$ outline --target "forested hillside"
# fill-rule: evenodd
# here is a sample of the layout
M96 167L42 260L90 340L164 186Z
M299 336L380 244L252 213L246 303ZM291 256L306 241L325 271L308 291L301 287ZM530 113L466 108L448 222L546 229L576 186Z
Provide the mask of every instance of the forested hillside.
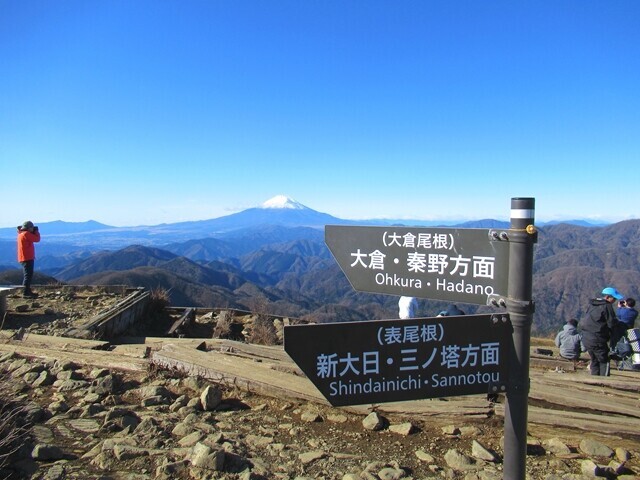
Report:
M133 245L113 251L77 254L64 250L64 257L49 256L36 262L40 275L45 273L57 281L76 284L122 284L167 290L174 306L231 307L250 310L267 309L273 314L300 317L322 322L393 318L397 315L397 297L355 292L323 243L322 232L315 229L267 227L237 231L223 239L206 238L156 247ZM536 308L534 316L534 334L551 335L560 328L566 319L582 315L589 299L607 285L614 285L627 296L640 297L640 220L631 220L603 227L589 227L561 224L541 228L535 249L533 291ZM434 316L447 305L442 302L423 299L420 303L420 315ZM0 272L0 283L19 283L19 271ZM490 307L460 304L467 313L492 311Z

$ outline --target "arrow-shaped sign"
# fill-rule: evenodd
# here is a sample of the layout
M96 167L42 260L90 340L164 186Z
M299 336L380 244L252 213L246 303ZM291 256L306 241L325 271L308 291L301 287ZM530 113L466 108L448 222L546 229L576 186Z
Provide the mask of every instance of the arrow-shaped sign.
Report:
M337 406L379 403L482 393L496 393L505 391L507 379L508 358L511 325L507 314L493 314L399 320L387 320L288 326L284 328L284 349L331 404Z

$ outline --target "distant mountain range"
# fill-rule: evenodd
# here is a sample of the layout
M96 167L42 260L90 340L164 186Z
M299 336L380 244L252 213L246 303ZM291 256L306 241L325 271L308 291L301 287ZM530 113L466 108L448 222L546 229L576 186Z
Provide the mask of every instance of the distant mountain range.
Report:
M321 229L327 224L344 225L400 225L423 226L450 226L464 228L504 228L508 226L508 222L490 219L462 222L450 222L417 220L381 219L347 220L314 210L286 196L279 195L263 203L260 207L251 208L229 215L206 220L182 222L150 226L116 227L103 224L95 221L79 222L54 221L39 224L41 232L46 235L49 242L91 246L103 248L118 248L134 243L148 245L161 245L173 242L179 242L194 238L221 237L227 236L232 232L261 228L265 226L298 227ZM16 233L15 228L0 228L0 240L14 240ZM577 220L564 223L588 226L595 226L584 221Z
M343 220L313 210L285 197L276 197L261 206L216 219L162 225L118 228L94 222L75 223L53 222L39 225L44 239L37 247L36 282L64 282L78 284L122 284L169 290L172 303L179 306L230 307L252 310L268 308L270 313L305 318L318 322L394 318L397 314L397 296L355 293L324 243L324 226L328 224L357 225L352 221ZM539 227L539 241L535 248L534 279L534 297L536 304L534 331L539 334L551 334L560 328L566 319L581 316L589 298L605 285L612 284L629 296L638 295L637 289L640 284L640 219L600 227L562 224ZM0 229L0 284L18 284L21 279L15 260L15 229ZM508 228L509 223L489 219L453 225L457 228ZM421 299L421 315L434 315L447 304L441 302ZM417 222L376 221L356 223L362 225L399 224L425 226ZM489 307L461 305L469 313L489 311Z
M60 221L39 223L43 241L38 247L38 258L53 257L45 262L48 266L61 265L68 259L101 250L116 250L133 244L159 247L196 240L211 239L212 244L216 240L226 241L226 247L233 250L219 253L224 257L239 255L238 250L254 249L263 244L298 239L316 239L323 238L324 225L396 225L433 226L436 222L388 220L367 220L357 221L341 219L309 208L285 196L279 195L265 202L260 206L218 218L150 226L114 227L91 221L77 223ZM14 264L16 228L0 228L0 265ZM463 228L495 226L508 226L508 223L494 220L484 220L464 223Z

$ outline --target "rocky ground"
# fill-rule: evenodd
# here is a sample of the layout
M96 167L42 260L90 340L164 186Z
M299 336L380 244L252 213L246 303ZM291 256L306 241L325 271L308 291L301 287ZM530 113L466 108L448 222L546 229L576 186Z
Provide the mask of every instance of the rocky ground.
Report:
M385 418L374 413L365 417L311 404L294 404L237 391L225 390L194 377L177 378L169 372L152 371L140 378L109 370L78 368L72 363L42 363L6 353L0 360L0 365L11 396L25 405L23 418L35 426L8 468L1 472L2 478L63 479L303 479L399 479L403 478L502 479L501 447L502 423L497 419L442 425L414 421L409 418ZM626 448L623 441L602 442L565 435L559 429L554 436L530 437L527 464L528 478L552 480L602 477L625 479L638 478L640 451Z
M40 286L37 290L37 298L22 298L21 289L17 289L4 297L4 313L0 307L0 330L13 330L21 328L30 333L43 335L66 336L73 330L81 329L95 317L116 307L126 299L135 289L115 286L84 286L63 285L59 286ZM164 310L162 315L156 315L152 322L139 323L132 326L127 334L134 335L165 336L173 323L185 310L168 308ZM205 338L209 338L213 335L215 326L211 309L198 308L195 322L190 325L190 332L179 331L175 335ZM233 324L230 328L233 332L232 339L242 339L243 325L256 317L248 312L235 312L230 319Z
M86 322L93 317L114 307L128 296L128 291L124 288L61 285L57 286L40 287L37 298L23 298L20 293L21 288L5 297L6 310L0 319L2 323L0 329L8 329L25 328L31 333L47 335L61 335L66 331L81 324Z
M502 419L497 417L453 420L411 418L372 413L367 416L315 404L295 403L235 390L150 365L144 374L79 366L70 361L43 361L8 352L0 358L1 382L7 390L4 396L24 406L20 419L33 426L20 448L0 473L0 478L57 480L61 479L298 479L375 480L440 478L473 480L502 478ZM537 480L605 478L622 479L640 478L640 441L634 436L600 436L560 427L531 426L528 443L527 478ZM49 317L74 303L52 295L50 305L46 296L27 302L27 309ZM23 300L15 297L10 304L11 315Z

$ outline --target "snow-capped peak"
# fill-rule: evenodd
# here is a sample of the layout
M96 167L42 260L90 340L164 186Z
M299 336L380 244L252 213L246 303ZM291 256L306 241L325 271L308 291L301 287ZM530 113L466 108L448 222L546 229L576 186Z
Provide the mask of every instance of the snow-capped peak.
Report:
M300 203L284 195L277 195L263 203L260 208L286 209L305 209L306 207Z

